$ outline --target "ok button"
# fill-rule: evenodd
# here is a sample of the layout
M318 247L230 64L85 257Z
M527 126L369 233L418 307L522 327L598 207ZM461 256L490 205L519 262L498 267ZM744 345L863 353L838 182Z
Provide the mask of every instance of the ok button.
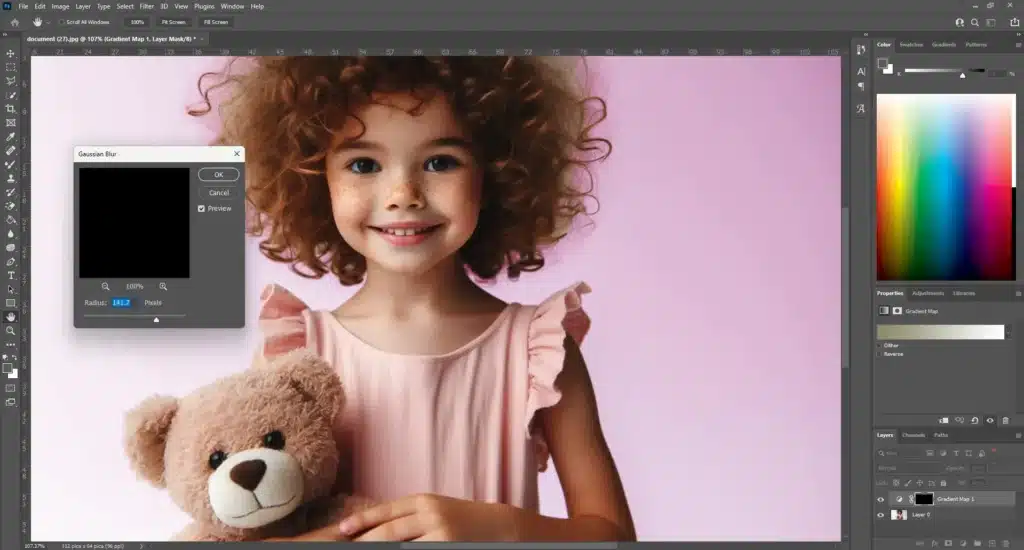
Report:
M200 189L200 198L203 200L225 200L234 198L238 192L236 188L232 187L225 187L205 186Z
M230 183L238 181L240 177L240 173L238 169L230 167L218 168L200 168L198 172L198 177L200 181L207 183Z

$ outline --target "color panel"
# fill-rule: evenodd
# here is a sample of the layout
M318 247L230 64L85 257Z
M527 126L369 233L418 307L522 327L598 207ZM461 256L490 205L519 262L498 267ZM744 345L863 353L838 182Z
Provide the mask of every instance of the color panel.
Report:
M1002 281L1015 279L1016 96L1009 94L881 94L877 102L876 231L877 279L892 281Z

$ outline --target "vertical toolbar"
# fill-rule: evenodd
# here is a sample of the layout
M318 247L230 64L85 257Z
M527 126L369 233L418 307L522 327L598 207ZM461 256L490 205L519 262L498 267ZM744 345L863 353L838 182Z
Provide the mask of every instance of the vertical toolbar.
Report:
M0 312L0 357L3 406L0 413L0 484L10 489L0 492L0 517L4 518L4 525L0 526L0 548L20 547L22 542L22 461L21 430L24 389L24 371L21 357L23 321L21 317L21 304L23 265L23 223L22 212L24 193L20 185L23 168L22 161L24 138L22 83L23 71L19 40L11 38L0 39L0 51L3 58L3 79L0 85L3 127L0 142L0 214L2 235L0 253L0 288L2 292L3 308Z
M847 202L851 227L862 227L867 190L870 178L869 162L867 155L872 139L869 120L872 104L871 39L867 37L857 37L852 40L850 62L845 66L849 113L848 121L847 164L849 181ZM851 395L864 396L869 395L870 381L870 372L859 358L863 356L860 349L853 347L848 350L851 359L847 372L850 377ZM851 483L850 521L853 526L863 525L871 521L875 511L866 490ZM870 416L863 406L870 403L849 402L851 434L862 433L857 428L869 429ZM859 265L864 240L859 230L848 232L850 243L845 253L850 254L849 267ZM854 528L850 531L851 548L872 548L871 533L866 530ZM851 472L868 472L872 466L870 459L859 453L851 453L849 466ZM850 273L850 288L859 288L863 281L858 275L864 271L853 268ZM855 305L860 306L858 301L847 302L851 316ZM851 335L851 342L859 341Z

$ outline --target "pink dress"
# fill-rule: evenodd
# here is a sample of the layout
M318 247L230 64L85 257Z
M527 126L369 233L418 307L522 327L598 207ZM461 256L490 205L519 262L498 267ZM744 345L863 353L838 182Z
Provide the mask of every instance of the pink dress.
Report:
M264 335L263 354L267 358L306 345L335 367L346 389L347 401L336 427L339 442L349 458L351 493L382 501L420 493L433 493L461 499L504 503L535 510L538 506L537 474L547 468L547 446L532 422L537 411L555 405L562 396L554 384L565 358L564 339L567 334L580 343L590 324L581 307L581 295L590 291L584 283L577 283L533 307L510 303L486 331L456 351L436 356L399 355L374 348L347 331L328 311L313 311L287 290L274 284L264 290L259 318Z

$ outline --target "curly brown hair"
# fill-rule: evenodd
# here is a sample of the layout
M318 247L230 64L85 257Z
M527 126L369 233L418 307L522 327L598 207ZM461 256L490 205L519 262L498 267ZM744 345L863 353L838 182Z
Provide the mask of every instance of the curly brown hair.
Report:
M332 272L345 286L362 282L366 268L365 259L344 242L334 223L325 175L325 154L345 122L377 93L410 93L421 103L442 93L476 148L484 172L481 211L477 228L459 254L466 268L481 281L495 278L504 268L511 279L544 266L542 249L564 237L574 219L592 214L587 205L595 204L590 164L608 157L612 143L591 133L606 117L605 101L582 92L574 68L560 58L488 57L269 57L233 59L223 71L201 75L198 85L203 102L188 112L197 117L216 111L222 126L215 144L243 146L246 150L247 198L250 205L249 233L262 238L259 249L271 260L289 263L296 274L315 279ZM227 93L221 102L212 100L220 89ZM248 66L239 72L232 67L244 60Z

